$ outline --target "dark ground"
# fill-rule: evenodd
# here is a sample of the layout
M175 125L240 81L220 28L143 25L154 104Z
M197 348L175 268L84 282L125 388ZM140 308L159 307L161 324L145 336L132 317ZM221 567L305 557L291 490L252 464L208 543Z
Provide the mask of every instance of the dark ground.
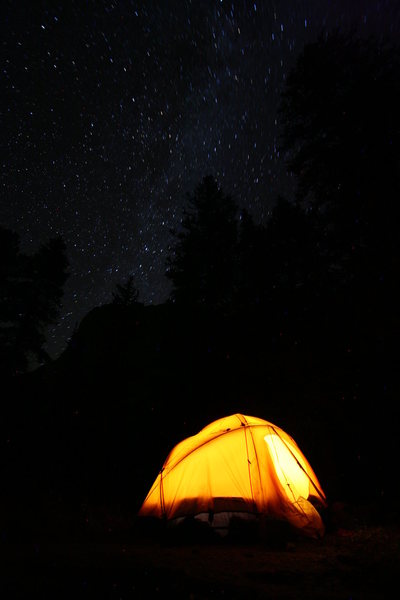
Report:
M337 522L330 526L322 540L302 538L292 533L277 531L262 538L238 530L230 539L215 538L189 530L182 530L181 534L138 530L135 524L125 530L113 531L116 521L100 524L101 516L93 530L79 533L64 526L64 531L26 536L17 541L4 535L0 547L0 596L5 599L24 598L79 598L114 599L170 597L194 599L221 598L324 599L381 599L395 596L400 566L400 527L395 523L380 525L366 523L362 511L354 512L345 506L336 510Z
M317 349L312 356L283 344L265 350L262 340L249 359L243 339L253 339L250 331L243 337L234 326L222 331L211 322L196 320L196 333L168 307L148 311L138 307L128 314L112 306L93 311L79 329L71 345L59 360L29 375L15 379L0 408L0 599L118 599L165 597L196 599L219 598L372 600L395 597L400 564L400 535L398 465L398 369L395 352L390 363L386 361L391 344L378 361L372 352L369 362L348 352L342 362L335 360L335 352L320 357ZM262 538L240 531L224 541L186 529L184 536L140 528L135 516L170 448L189 435L193 435L213 419L236 412L259 416L280 425L296 439L318 475L329 502L326 535L320 540L299 538L284 531L270 531ZM208 334L216 345L212 352L207 349ZM398 338L393 332L393 348Z

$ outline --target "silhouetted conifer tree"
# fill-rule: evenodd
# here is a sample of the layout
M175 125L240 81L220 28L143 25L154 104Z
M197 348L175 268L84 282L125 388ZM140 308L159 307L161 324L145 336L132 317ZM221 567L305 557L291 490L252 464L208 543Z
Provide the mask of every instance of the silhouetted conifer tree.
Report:
M207 175L188 198L188 205L185 210L180 229L173 232L176 242L167 263L167 277L171 280L173 287L171 296L174 301L190 306L197 305L219 310L223 310L232 304L236 286L236 268L238 232L237 208L232 198L224 193L213 177Z
M266 228L264 250L264 268L268 278L268 299L274 306L287 311L290 304L294 309L297 303L297 308L302 311L307 307L298 305L301 298L302 304L310 293L316 293L322 276L317 243L317 238L312 219L298 204L292 203L281 197L278 198Z
M27 370L30 356L42 361L49 357L44 349L46 327L56 321L63 293L63 286L67 278L67 269L68 263L65 253L65 245L61 238L56 238L41 246L36 253L30 256L20 252L18 235L0 226L0 368L3 374L10 375Z
M124 306L131 306L137 303L139 294L139 292L134 284L134 280L133 276L129 276L125 282L120 284L116 284L116 289L113 293L113 304L116 304Z
M237 308L246 310L255 307L261 306L265 301L268 296L269 284L268 275L265 268L266 254L266 246L267 240L265 227L256 224L248 211L244 209L240 212L237 257L237 289L235 301Z
M368 273L373 285L390 270L393 277L393 256L399 256L398 224L400 216L400 110L400 48L372 39L358 39L353 36L336 33L320 37L317 42L306 46L288 79L281 103L280 116L282 127L282 148L287 154L289 169L295 174L298 184L298 199L307 203L317 213L322 233L320 244L337 276L348 282L354 277L354 271ZM396 258L396 268L400 265Z

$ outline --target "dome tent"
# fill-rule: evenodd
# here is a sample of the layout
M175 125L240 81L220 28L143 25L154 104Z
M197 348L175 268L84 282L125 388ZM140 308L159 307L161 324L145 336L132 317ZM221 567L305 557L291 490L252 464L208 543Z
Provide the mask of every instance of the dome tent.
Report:
M261 515L287 522L307 536L320 537L324 532L324 525L315 505L326 507L326 497L316 476L307 460L293 439L280 428L265 420L240 414L236 414L214 421L197 434L182 441L172 449L141 507L139 516L175 519L182 517L207 515L211 523L214 515L221 513Z

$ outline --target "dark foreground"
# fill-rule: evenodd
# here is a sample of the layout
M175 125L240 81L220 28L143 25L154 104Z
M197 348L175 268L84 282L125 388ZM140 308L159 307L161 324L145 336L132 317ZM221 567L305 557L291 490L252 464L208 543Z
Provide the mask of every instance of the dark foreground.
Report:
M368 526L351 529L339 529L327 533L322 540L298 538L271 541L174 539L136 535L123 541L114 539L48 540L19 542L3 541L0 546L1 598L5 600L17 598L75 599L88 598L104 599L157 598L166 597L196 599L219 598L324 599L381 599L395 596L400 568L400 530L398 526Z

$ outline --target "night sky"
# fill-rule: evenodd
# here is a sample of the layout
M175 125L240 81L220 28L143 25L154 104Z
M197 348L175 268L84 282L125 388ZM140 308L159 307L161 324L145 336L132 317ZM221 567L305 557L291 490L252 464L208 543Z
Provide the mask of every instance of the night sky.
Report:
M398 37L400 26L400 3L396 0L285 0L243 1L211 0L77 1L59 2L2 2L1 135L2 154L0 223L20 233L23 251L30 252L55 235L63 235L71 267L59 323L49 331L49 351L56 357L74 328L91 308L109 302L115 285L133 274L142 303L161 303L170 293L165 273L165 261L171 239L170 229L179 223L186 197L206 174L214 174L224 190L250 211L257 222L265 223L279 193L290 198L294 184L279 153L277 104L288 73L305 44L316 39L322 29L347 31L354 26L361 35Z

